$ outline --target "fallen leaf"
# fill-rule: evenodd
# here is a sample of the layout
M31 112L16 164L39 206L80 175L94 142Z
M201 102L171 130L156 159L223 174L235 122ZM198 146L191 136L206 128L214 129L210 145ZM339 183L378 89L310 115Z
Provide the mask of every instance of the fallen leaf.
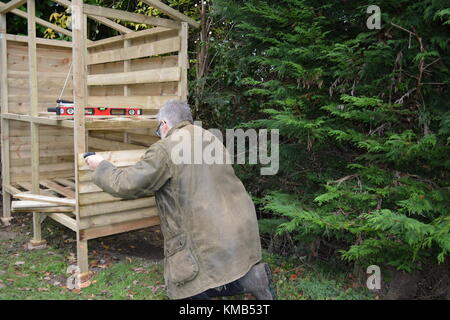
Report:
M20 277L27 277L30 275L22 273L18 271L14 273L16 274L16 275Z
M39 293L40 292L44 292L45 291L46 292L50 290L47 288L38 288Z
M13 264L16 266L20 266L25 264L25 262L23 261L18 261Z
M130 263L132 263L132 259L130 257L126 257L126 260Z
M32 290L32 289L28 287L24 287L22 288L18 288L19 291L28 291Z
M281 272L282 271L281 268L277 267L273 270L274 275L275 274L277 274Z
M89 280L81 283L80 284L80 288L84 288L88 287L93 283Z
M0 289L3 288L4 288L6 287L7 286L2 283L0 283Z
M295 280L299 277L295 274L292 274L290 277L290 280Z

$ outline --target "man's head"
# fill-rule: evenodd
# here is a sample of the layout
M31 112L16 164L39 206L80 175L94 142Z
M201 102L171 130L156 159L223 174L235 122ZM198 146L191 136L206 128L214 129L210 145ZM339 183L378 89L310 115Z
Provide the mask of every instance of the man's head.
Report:
M189 105L185 102L178 100L174 99L166 102L159 111L157 115L157 119L159 123L157 129L156 134L162 138L163 138L167 135L168 131L179 123L183 121L188 121L193 123L192 114Z

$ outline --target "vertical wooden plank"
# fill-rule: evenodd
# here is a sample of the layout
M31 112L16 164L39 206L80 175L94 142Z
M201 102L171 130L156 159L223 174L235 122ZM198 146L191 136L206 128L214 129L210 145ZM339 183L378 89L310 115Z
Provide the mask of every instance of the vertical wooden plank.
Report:
M83 0L72 0L72 14L73 50L73 87L75 108L74 121L74 137L75 165L77 165L77 154L82 153L86 151L85 129L85 118L84 109L86 104L87 90L87 67L86 60L87 52L86 39L87 35L86 28L86 16L83 12Z
M5 186L10 184L10 173L9 140L9 120L1 118L1 149L2 171L2 185L3 207L2 222L6 225L8 225L11 219L11 195L7 192ZM8 113L8 93L7 70L7 50L6 27L6 14L0 14L0 93L1 113Z
M35 6L35 0L27 0L28 30L28 47L29 69L29 85L30 107L30 116L38 116L38 106L37 73L37 60L36 37ZM30 124L31 128L30 132L31 136L31 176L32 188L31 192L38 195L40 191L39 184L39 125L32 122ZM33 211L33 239L31 243L37 245L42 241L41 226L41 214Z
M124 72L128 72L131 71L131 60L125 60L124 63ZM124 132L124 138L123 142L126 143L130 143L130 138L128 133L126 132ZM129 96L130 91L129 89L129 85L125 85L124 88L124 96ZM130 40L126 40L125 38L124 43L124 48L126 48L130 47Z
M187 73L188 69L188 22L181 22L181 28L179 32L180 40L181 41L180 50L178 56L178 64L181 69L181 77L180 81L178 85L178 95L180 96L180 100L187 101L188 89Z
M79 211L79 187L78 164L78 154L86 152L86 141L85 118L84 108L86 104L87 90L87 66L86 62L87 52L87 32L86 28L87 24L87 18L83 11L83 0L72 0L71 13L72 11L73 55L73 87L75 108L74 121L74 140L76 193L76 208L77 228L79 229L80 222ZM80 272L80 276L84 275L88 273L88 254L87 241L80 238L80 232L77 230L77 261Z

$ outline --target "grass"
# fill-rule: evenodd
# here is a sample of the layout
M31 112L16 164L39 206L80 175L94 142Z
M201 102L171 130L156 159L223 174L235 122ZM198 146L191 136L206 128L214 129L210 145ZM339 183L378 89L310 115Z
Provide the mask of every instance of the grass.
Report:
M155 260L129 255L126 247L118 248L110 248L98 240L90 240L90 267L94 274L89 287L71 290L66 287L67 267L75 264L73 233L66 235L66 229L52 222L45 222L44 235L49 243L46 249L27 251L23 245L28 242L31 236L31 222L29 217L14 222L13 227L0 228L0 259L0 299L5 300L26 299L39 300L43 299L50 300L104 299L113 300L135 299L140 300L146 299L155 300L167 299L164 288L163 265ZM352 278L349 272L335 263L307 263L297 258L285 258L264 251L263 260L271 266L279 299L294 300L319 299L374 299L375 297L365 286ZM247 294L231 298L240 299L249 299ZM99 252L98 246L107 247L106 251ZM127 254L116 256L117 250ZM116 243L116 235L110 241ZM141 237L145 232L134 236Z

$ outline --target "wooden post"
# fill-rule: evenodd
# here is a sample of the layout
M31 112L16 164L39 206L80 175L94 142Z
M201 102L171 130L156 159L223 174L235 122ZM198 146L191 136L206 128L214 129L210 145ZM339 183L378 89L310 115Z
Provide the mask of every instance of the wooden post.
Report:
M6 191L7 187L10 183L10 174L9 137L9 120L2 118L1 119L1 149L2 171L2 181L3 209L2 222L8 226L11 219L11 195ZM8 85L7 50L6 27L6 14L0 14L0 79L1 111L2 114L8 113Z
M35 12L35 0L27 0L28 26L28 47L29 69L29 84L30 106L30 115L34 117L38 117L38 102L37 67L36 31ZM31 176L32 188L31 192L34 194L40 194L39 179L39 124L32 122L30 123L31 143ZM42 240L41 227L41 214L37 212L33 212L33 239L29 242L33 246L38 246L44 244L46 240Z
M87 93L87 65L86 61L87 51L87 32L86 28L87 24L87 18L83 11L83 0L72 0L72 11L73 55L73 88L75 108L74 121L74 152L76 188L76 205L77 231L77 260L81 279L85 278L88 272L88 250L87 241L80 238L79 195L78 158L79 154L86 152L85 110Z
M181 28L179 32L180 42L181 40L180 49L178 55L178 63L181 72L181 76L180 81L178 85L178 95L180 96L180 100L187 101L188 83L187 79L188 65L189 65L188 58L188 22L181 22Z
M124 72L130 72L131 70L131 60L124 60ZM126 132L124 132L124 137L123 142L126 143L130 143L130 138L128 133ZM125 85L124 88L124 96L129 96L130 94L129 85ZM124 41L124 49L125 49L131 46L130 45L131 41L126 39Z

